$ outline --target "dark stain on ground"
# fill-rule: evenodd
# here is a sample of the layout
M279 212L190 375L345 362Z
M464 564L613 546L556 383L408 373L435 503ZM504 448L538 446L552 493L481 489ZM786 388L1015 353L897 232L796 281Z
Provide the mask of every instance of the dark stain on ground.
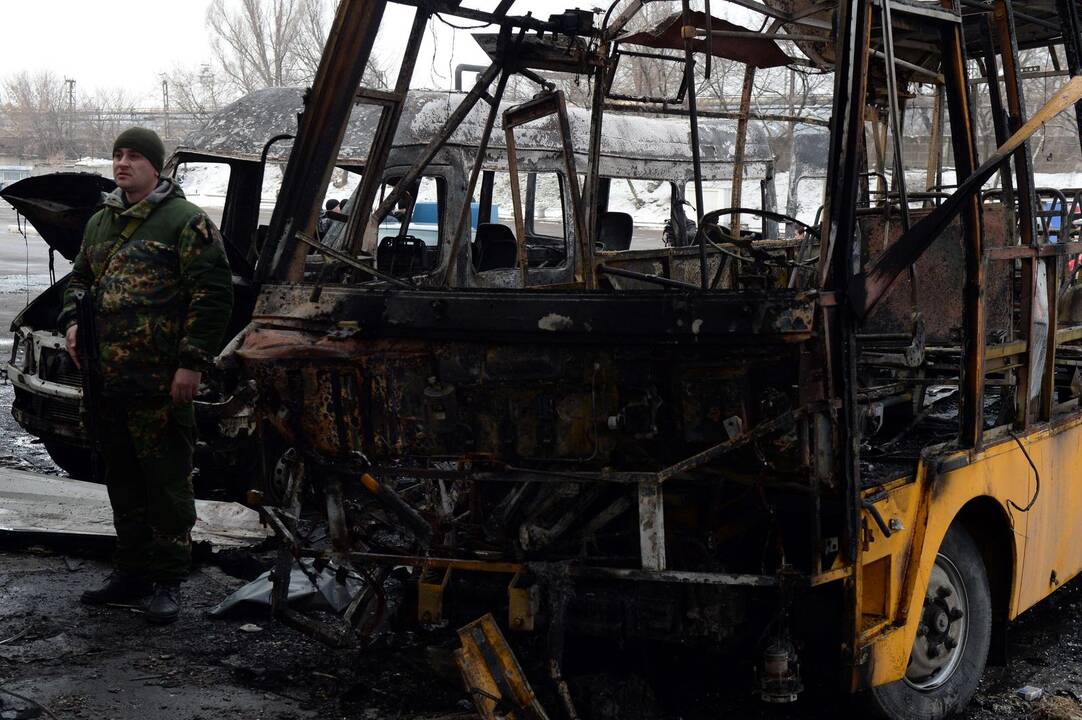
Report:
M42 703L58 718L187 720L221 718L344 718L426 720L475 717L451 656L458 643L452 628L432 632L396 626L366 649L331 650L260 614L240 619L212 620L204 612L267 567L271 555L244 551L203 553L183 591L184 610L178 623L162 628L148 626L136 608L89 608L77 602L80 592L101 582L108 572L109 542L0 535L0 686ZM808 680L809 688L794 705L774 706L761 703L755 695L751 658L713 658L668 647L574 642L567 647L565 672L583 720L706 720L720 717L773 720L810 720L863 715L850 699L839 697L828 684ZM962 717L968 720L1012 718L1082 719L1082 579L1070 582L1009 626L1009 664L988 669L976 697ZM42 447L21 431L8 412L0 412L0 432L9 440L0 452L0 466L60 474ZM516 648L553 720L563 716L539 658L543 637ZM0 693L0 720L46 716L33 705ZM1036 704L1021 700L1014 692L1025 684L1043 688L1046 698ZM0 407L9 407L12 386L0 383ZM256 632L241 631L248 623L260 627Z
M223 718L358 718L416 720L473 716L451 655L457 644L452 628L432 632L396 627L365 649L331 650L258 613L241 619L213 620L204 612L246 581L243 577L258 571L270 557L268 553L247 557L243 551L203 557L183 589L184 610L178 623L163 628L149 626L136 608L88 608L77 601L82 589L98 584L108 572L108 543L58 542L53 538L0 537L0 686L43 703L56 717L176 720ZM673 649L571 643L566 660L571 688L584 718L615 720L705 720L718 717L805 720L856 715L850 701L834 695L825 687L811 687L794 706L771 706L760 703L751 692L753 675L747 662L696 657ZM1077 700L1082 692L1082 585L1076 580L1011 626L1009 665L990 669L964 719L1082 717ZM554 720L563 716L547 683L525 647L520 654ZM1067 714L1047 714L1046 704L1021 701L1014 691L1026 684L1042 687ZM0 718L36 717L34 707L7 695L0 699Z
M81 590L99 584L109 572L103 552L77 556L75 547L32 545L9 537L0 539L0 686L41 703L59 718L95 718L177 720L225 718L441 718L468 710L467 698L458 681L432 669L441 653L431 650L431 639L415 633L391 633L366 650L332 651L261 615L232 620L212 620L204 612L245 582L208 563L198 565L182 589L184 609L177 623L164 627L149 626L136 608L91 608L78 603ZM6 695L0 699L0 717L34 706Z

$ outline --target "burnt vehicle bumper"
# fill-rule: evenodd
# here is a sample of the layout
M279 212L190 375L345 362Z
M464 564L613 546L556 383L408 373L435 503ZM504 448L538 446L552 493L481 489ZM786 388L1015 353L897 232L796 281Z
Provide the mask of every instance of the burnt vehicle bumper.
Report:
M23 326L14 331L12 354L0 368L0 373L6 377L15 389L11 415L25 431L41 440L56 463L76 478L89 479L89 441L83 415L82 375L67 356L65 338L55 331L33 329ZM249 399L239 396L222 403L195 402L195 411L201 439L196 446L196 464L205 475L214 476L251 460L257 432ZM222 483L216 476L211 482L215 488ZM238 486L237 491L242 494L250 488Z
M24 429L46 441L59 441L83 448L87 447L86 434L81 417L81 376L67 356L64 337L55 332L46 330L35 331L28 327L20 327L14 333L12 355L0 369L14 388L13 416Z

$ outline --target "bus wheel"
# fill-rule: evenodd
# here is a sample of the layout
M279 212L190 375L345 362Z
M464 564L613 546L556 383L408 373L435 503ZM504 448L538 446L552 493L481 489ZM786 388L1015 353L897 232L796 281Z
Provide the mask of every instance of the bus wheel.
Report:
M905 677L899 681L870 689L868 698L874 710L889 720L937 720L953 715L968 703L975 691L986 664L991 634L991 596L984 563L974 540L962 526L954 525L949 530L940 548L930 577L917 632Z

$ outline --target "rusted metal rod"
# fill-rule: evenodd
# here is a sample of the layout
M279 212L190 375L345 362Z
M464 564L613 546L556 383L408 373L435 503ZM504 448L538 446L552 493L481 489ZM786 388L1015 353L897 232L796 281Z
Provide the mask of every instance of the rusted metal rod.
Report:
M463 204L458 218L455 224L448 255L446 269L442 282L443 286L450 286L458 266L458 256L462 240L469 232L471 220L472 200L477 181L481 173L491 134L508 79L509 73L505 70L500 76L476 151L476 155L467 186L466 200ZM523 276L523 286L525 287L527 279ZM479 216L478 225L483 220Z
M702 290L700 286L659 276L642 273L603 264L597 266L597 274L623 277L647 282L677 289L690 290Z
M910 220L902 145L902 115L899 107L897 74L894 66L896 62L894 46L890 0L881 0L881 17L888 99L890 129L892 137L892 148L894 156L894 185L900 201L900 214L904 232L909 230L911 224ZM915 282L915 278L911 272L910 280Z
M478 78L474 86L453 112L448 117L441 128L432 138L419 157L368 219L365 237L376 238L379 221L393 209L402 195L421 175L435 156L481 98L495 79L501 68L501 63L495 62L486 69ZM357 208L363 214L364 208Z
M409 88L420 47L430 14L425 7L418 7L414 19L395 87L398 101L385 106L382 110L361 180L361 186L352 207L345 231L344 247L349 248L352 254L360 252L363 239L363 232L368 220L365 210L371 208L383 179L383 173L404 106L404 99Z
M616 112L630 112L646 114L687 117L688 111L683 108L659 108L652 106L625 101L615 102L609 101L604 104L604 109ZM747 115L749 119L765 121L788 122L824 127L829 127L829 120L806 116L752 112ZM709 111L698 108L697 113L700 118L739 119L742 115L737 111Z
M1049 71L1032 71L1022 72L1018 75L1024 80L1035 79L1041 79L1057 77L1071 77L1071 72L1064 70L1051 70ZM972 85L989 83L989 78L986 76L978 76L969 78L969 83ZM996 79L1002 81L1002 77L997 75Z
M943 75L941 74L910 62L901 59L895 58L894 64L930 78L939 85L943 82ZM870 51L875 57L886 60L886 56L884 52L876 50Z
M1017 131L1025 121L1026 110L1023 86L1018 59L1019 51L1013 3L997 0L993 7L993 18L1003 65L1004 86L1007 103L1007 122L1011 131ZM1017 212L1020 244L1036 248L1038 237L1035 212L1038 205L1034 182L1032 157L1028 143L1023 142L1013 153L1016 186L1018 195ZM1022 428L1028 426L1035 414L1040 387L1036 382L1038 369L1044 365L1047 348L1030 341L1025 355L1024 368L1019 374L1019 380L1015 401L1017 411L1016 426ZM1022 262L1020 306L1025 337L1032 339L1038 330L1044 297L1038 291L1045 268L1037 261ZM1007 231L1013 233L1013 226ZM1007 243L1013 244L1013 237Z
M917 260L958 213L966 200L979 190L983 184L1018 147L1054 117L1082 99L1082 75L1067 83L1004 144L999 148L946 200L922 220L918 222L875 261L869 270L854 277L850 289L849 299L858 317L864 318L884 295L898 275L911 263Z
M703 204L702 172L701 167L694 69L695 65L694 52L692 45L692 38L684 35L685 64L684 73L686 78L688 110L693 167L693 174L696 203L697 222L701 224L704 209ZM699 246L700 273L701 289L707 289L709 281L707 267L705 243L700 241ZM682 0L683 21L685 26L690 25L690 0Z
M729 38L743 38L766 39L789 41L824 42L824 36L813 34L790 34L774 32L766 32L723 30L712 30L709 34L714 37ZM697 28L694 35L698 38L707 38L707 31Z
M297 240L336 260L376 278L404 288L409 288L413 287L409 282L382 272L356 258L341 252L299 231L296 235Z
M432 536L432 527L422 516L396 493L384 484L379 483L373 476L367 473L363 473L360 478L360 485L376 498L383 505L401 518L419 541L426 544Z
M365 3L342 3L337 12L305 107L301 116L294 146L284 173L279 201L275 206L264 246L259 257L255 274L257 283L271 277L296 280L302 276L306 250L295 243L296 231L314 233L324 191L328 184L354 102L354 91L359 84L382 19L387 0L373 0Z

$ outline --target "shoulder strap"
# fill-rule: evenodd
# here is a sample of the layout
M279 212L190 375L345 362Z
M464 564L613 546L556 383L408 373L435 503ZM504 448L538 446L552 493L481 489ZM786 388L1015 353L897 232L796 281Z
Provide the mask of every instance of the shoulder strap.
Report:
M121 232L120 237L122 241L126 241L130 239L142 224L145 219L144 217L131 217L125 227Z
M101 275L104 276L108 269L114 257L121 247L131 238L141 225L145 219L144 217L131 217L125 226L121 231L117 240L110 249L102 265Z

